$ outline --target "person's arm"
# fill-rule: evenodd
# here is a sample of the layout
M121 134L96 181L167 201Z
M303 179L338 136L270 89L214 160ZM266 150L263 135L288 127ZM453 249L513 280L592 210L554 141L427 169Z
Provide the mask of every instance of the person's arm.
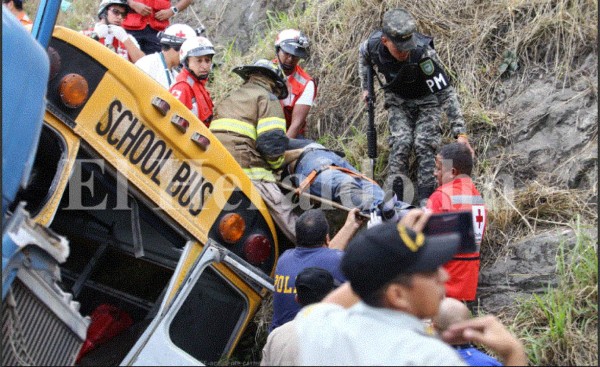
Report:
M514 336L495 316L488 315L482 317L474 318L451 325L448 329L441 334L442 339L449 344L459 344L467 342L474 342L482 345L495 352L506 366L524 366L528 364L528 359L521 341Z
M145 56L145 53L137 46L136 45L132 39L133 37L129 36L126 40L122 42L124 45L128 53L131 62L134 63L140 59Z
M359 218L359 208L354 208L348 212L347 218L343 226L329 243L328 247L332 249L337 249L343 251L347 246L350 241L356 232L362 225L364 221L363 219Z
M143 16L147 16L151 14L152 10L153 9L149 6L137 1L133 0L128 0L127 3L132 10L137 13Z
M124 46L128 53L130 61L134 63L146 54L137 46L137 41L125 31L125 29L120 26L114 25L109 25L108 30L109 34L113 34Z
M293 108L291 120L290 125L286 134L290 138L296 138L300 131L305 127L306 123L306 118L312 106L314 100L315 92L315 85L313 81L310 81L307 85L302 94L296 103Z
M155 17L157 20L161 20L161 21L169 19L173 16L175 15L175 13L172 9L172 7L169 7L171 8L161 10L155 13ZM191 4L192 0L181 0L177 2L177 4L173 7L177 7L177 12L180 12L184 10Z
M466 131L465 123L456 91L452 85L451 85L436 94L439 102L447 116L450 126L452 134L457 140L457 142L464 144L468 147L473 157L474 157L474 151L470 145ZM427 55L436 63L443 68L443 65L434 49L428 49Z

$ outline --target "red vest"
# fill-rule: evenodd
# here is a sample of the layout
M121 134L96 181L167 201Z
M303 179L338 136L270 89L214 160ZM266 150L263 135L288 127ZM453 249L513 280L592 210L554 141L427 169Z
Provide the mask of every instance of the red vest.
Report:
M151 28L157 31L163 31L169 24L169 20L158 21L153 15L158 11L171 8L171 4L170 0L136 0L152 8L152 13L147 16L143 16L137 13L132 9L127 15L122 24L122 27L128 30L141 30L145 28L148 23Z
M439 187L428 199L427 207L435 213L470 210L472 213L477 248L479 249L485 229L487 216L487 211L480 194L469 177L460 177ZM453 259L443 266L451 277L446 284L446 296L469 302L475 300L479 274L480 260L479 251L466 254L456 254Z
M210 94L205 88L206 80L200 81L191 74L187 69L183 68L181 72L177 77L175 83L170 87L170 92L183 103L208 127L209 127L213 117L213 108L214 106Z
M300 97L304 91L308 82L314 79L307 73L297 64L294 71L291 75L287 77L288 89L290 93L294 95L292 102L290 106L284 106L282 101L280 101L284 112L286 123L286 127L288 130L291 124L293 109L297 101ZM317 87L315 82L314 85L315 90L314 93L315 99L317 94ZM304 127L299 132L299 134L304 134ZM273 62L278 64L278 59L274 59Z

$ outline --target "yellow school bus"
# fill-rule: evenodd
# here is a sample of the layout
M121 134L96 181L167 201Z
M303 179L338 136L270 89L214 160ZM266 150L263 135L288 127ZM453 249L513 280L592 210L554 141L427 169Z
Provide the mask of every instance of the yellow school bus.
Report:
M129 62L94 40L69 29L56 26L49 47L50 71L44 125L28 188L19 193L18 201L27 201L26 209L37 223L47 226L70 241L70 254L61 268L61 288L72 294L82 315L91 315L100 305L108 304L129 315L133 323L106 340L104 335L87 336L93 347L80 358L79 364L110 365L184 365L215 362L230 357L265 296L272 290L272 278L278 254L277 231L263 201L232 156L197 118L165 89Z

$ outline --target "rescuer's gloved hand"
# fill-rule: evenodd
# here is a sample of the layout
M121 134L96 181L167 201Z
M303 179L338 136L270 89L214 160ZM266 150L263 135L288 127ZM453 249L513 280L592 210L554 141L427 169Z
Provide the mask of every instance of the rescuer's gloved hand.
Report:
M373 209L370 214L371 218L367 223L367 228L369 228L382 224L383 220L382 219L381 213L379 209Z
M99 38L107 38L105 37L109 34L109 30L108 25L101 23L97 23L94 28L94 33L96 33Z
M125 30L121 27L116 25L109 25L109 32L113 34L119 41L123 43L127 40L129 36Z

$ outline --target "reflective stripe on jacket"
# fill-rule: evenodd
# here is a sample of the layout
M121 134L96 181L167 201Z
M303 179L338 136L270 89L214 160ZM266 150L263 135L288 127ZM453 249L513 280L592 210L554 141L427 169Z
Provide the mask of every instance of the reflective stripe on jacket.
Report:
M215 118L211 124L210 129L213 133L228 150L252 180L276 181L277 177L272 170L280 168L283 161L283 153L287 145L287 140L283 141L273 137L285 136L286 127L282 109L277 98L271 93L269 84L252 79L230 94L215 108ZM273 145L257 146L257 141L274 142Z
M427 206L435 213L460 211L469 210L472 214L475 237L478 251L473 253L456 254L453 259L444 265L445 269L451 277L446 284L446 295L460 300L469 301L475 300L478 282L480 263L480 256L479 249L486 226L487 216L487 210L480 194L469 177L460 177L437 188L428 201Z
M181 72L176 78L175 82L170 89L171 93L181 101L208 127L209 127L213 118L213 108L214 106L210 94L205 88L206 80L199 80L192 75L186 68L183 68Z
M294 71L291 75L287 77L288 88L291 94L293 94L293 98L292 102L290 106L284 106L281 100L281 105L284 111L285 118L286 122L286 128L290 129L289 128L291 124L292 118L293 109L296 103L304 91L308 83L314 79L305 71L297 64ZM317 86L314 82L314 98L316 98L317 92ZM304 127L299 132L300 134L304 134ZM273 62L277 63L278 59L274 59Z

